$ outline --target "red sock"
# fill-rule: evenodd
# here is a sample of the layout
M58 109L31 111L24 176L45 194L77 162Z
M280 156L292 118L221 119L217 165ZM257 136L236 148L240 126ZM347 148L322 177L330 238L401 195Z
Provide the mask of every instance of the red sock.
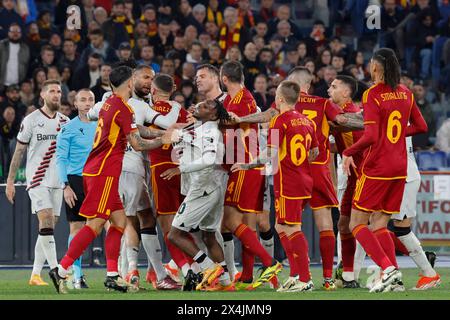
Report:
M243 266L242 270L242 274L240 280L244 282L247 282L252 281L253 277L253 273L254 263L255 258L254 254L243 245L242 246L242 266Z
M118 259L120 254L121 240L123 233L123 229L121 229L116 226L110 226L110 227L105 238L105 251L107 268L107 272L118 272Z
M395 246L395 250L396 250L402 253L403 255L408 256L409 256L409 253L407 249L398 237L393 232L389 231L389 233L393 241Z
M290 269L290 276L293 277L299 275L297 261L295 260L294 253L292 248L291 243L286 233L282 232L279 235L280 240L289 261Z
M323 278L331 278L332 276L334 259L335 245L335 236L333 230L327 230L320 232L320 238L319 245L322 259L323 269Z
M381 246L391 262L392 262L394 266L398 269L397 260L396 262L395 246L390 234L389 230L386 228L383 228L376 230L373 232Z
M342 250L342 255L343 271L346 272L353 272L354 262L354 256L356 248L356 240L354 237L352 233L344 234L342 233L340 234Z
M309 268L309 262L310 264L308 253L308 244L303 232L297 231L292 234L289 238L294 257L297 263L299 274L299 280L303 282L307 282L311 280L311 276Z
M184 252L171 242L168 238L168 233L166 233L164 237L165 242L172 258L179 268L181 269L183 265L184 265L189 262L188 261Z
M234 234L241 242L243 246L244 246L254 254L252 255L258 256L265 267L268 267L272 265L272 261L273 259L267 252L261 244L254 231L252 231L246 224L241 224L235 230Z
M80 257L84 251L97 236L93 230L88 226L85 225L82 229L80 229L70 243L68 250L66 254L62 259L60 263L62 267L66 270L72 265L74 261Z
M371 257L374 262L384 270L388 267L393 266L393 264L388 257L381 246L374 234L368 229L367 225L360 224L353 229L352 233L356 239L363 247L367 254Z

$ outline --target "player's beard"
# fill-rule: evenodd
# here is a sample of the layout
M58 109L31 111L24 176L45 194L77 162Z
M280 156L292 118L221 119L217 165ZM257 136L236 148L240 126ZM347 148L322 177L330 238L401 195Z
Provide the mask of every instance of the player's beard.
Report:
M149 89L151 88L146 88L142 86L138 85L137 86L137 82L135 85L134 92L139 98L144 98L148 96L151 90Z
M46 101L46 104L49 110L54 111L58 111L58 110L60 106L60 102L58 102Z

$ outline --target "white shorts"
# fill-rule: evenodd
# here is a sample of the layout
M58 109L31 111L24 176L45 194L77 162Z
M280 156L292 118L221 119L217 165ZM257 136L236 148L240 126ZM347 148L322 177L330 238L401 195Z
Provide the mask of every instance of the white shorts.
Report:
M59 188L51 188L43 186L38 186L28 190L28 193L31 200L32 213L35 214L44 209L52 209L53 215L56 216L60 216L61 208L63 200L63 190Z
M138 174L133 173L129 172L122 172L119 181L119 194L123 204L126 216L136 216L137 212L143 210L147 209L151 207L147 184L146 183L145 178Z
M400 212L391 216L391 219L401 221L406 218L412 218L416 217L417 196L418 190L419 192L420 184L421 180L419 179L406 183L401 205Z
M184 200L174 218L172 225L178 229L189 232L198 228L201 230L209 232L214 232L220 230L223 208L224 190L221 188L217 188L207 195L190 200Z
M272 197L271 196L271 187L273 184L273 176L266 176L265 179L265 187L264 196L263 211L265 211L270 212L271 208Z

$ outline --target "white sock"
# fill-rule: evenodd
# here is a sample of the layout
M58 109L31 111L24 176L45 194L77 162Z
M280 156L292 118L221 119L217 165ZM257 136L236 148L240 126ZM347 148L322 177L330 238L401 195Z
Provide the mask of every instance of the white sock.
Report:
M197 274L197 273L201 272L201 269L198 263L197 262L193 262L191 265L191 268L193 272Z
M45 254L41 245L40 239L41 239L39 235L38 237L35 246L35 252L34 250L35 255L33 265L32 275L38 275L40 276L46 259Z
M164 279L167 275L167 273L162 263L162 252L160 243L157 234L141 234L141 238L144 249L146 251L147 257L149 261L149 266L151 265L155 271L157 276L157 280L160 281Z
M231 284L231 282L230 277L228 272L224 272L219 278L220 284L223 286L227 286ZM221 262L220 264L224 269L226 266L226 265L225 261Z
M417 238L413 232L409 232L407 235L398 237L398 238L408 250L410 256L416 264L421 270L423 275L427 277L432 277L436 276L436 273L427 259L419 240Z
M126 246L126 251L128 263L128 270L130 271L137 270L137 263L139 251L139 248L137 247L132 247Z
M59 263L58 268L58 275L63 278L65 278L67 276L68 272L68 270L64 269Z
M202 235L202 231L192 232L191 234L193 238L195 243L199 249L205 252L207 252L207 248L204 242L203 243Z
M125 241L125 237L122 237L121 243L121 247L120 254L118 261L119 272L122 278L125 278L128 272L128 267L127 250Z
M37 236L41 238L40 242L47 261L51 269L52 269L58 266L57 258L56 253L56 247L55 240L53 235L46 235L44 236L42 235Z
M230 240L232 241L224 241L224 257L229 271L230 277L234 279L235 274L239 272L238 271L235 265L234 254L234 240Z
M339 265L342 260L342 245L341 241L340 232L338 232L336 241L337 247L337 266L339 266Z
M189 264L187 263L185 263L181 268L182 273L185 278L187 274L190 269L191 269Z
M342 276L345 281L351 281L355 280L355 273L353 272L343 271L343 272Z
M266 250L271 257L275 256L274 255L274 239L273 235L270 239L266 240L265 240L261 238L260 241L265 250Z
M198 259L202 256L207 254L201 250L193 257L194 261L198 263L201 269L203 271L207 269L212 268L214 265L214 263L207 255L202 262L198 262Z
M117 272L107 272L107 276L110 277L114 277L119 275L119 273Z
M360 272L363 266L366 255L366 253L361 244L357 241L356 244L356 248L354 258L354 280L355 278L358 282L359 278Z

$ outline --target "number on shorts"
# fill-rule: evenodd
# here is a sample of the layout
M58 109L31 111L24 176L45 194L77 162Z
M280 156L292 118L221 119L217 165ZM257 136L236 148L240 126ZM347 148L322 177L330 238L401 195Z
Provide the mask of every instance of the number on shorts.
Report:
M231 194L233 191L235 182L233 182L235 181L231 182L227 189L227 191Z
M96 129L94 141L93 145L93 149L97 147L100 141L102 133L104 122L103 123L103 118L101 118L98 120L98 124Z
M186 205L187 204L183 202L180 207L178 211L179 216L180 215L184 212Z
M395 110L389 115L387 127L387 137L389 141L393 144L396 144L401 136L402 128L400 121L399 121L402 117L401 113L399 111ZM394 134L394 128L396 128L395 137Z
M304 162L307 156L307 152L306 149L310 144L312 140L310 134L307 134L305 138L301 134L296 134L291 140L290 142L290 146L291 160L294 165L299 166ZM299 157L297 154L299 149L300 153Z

